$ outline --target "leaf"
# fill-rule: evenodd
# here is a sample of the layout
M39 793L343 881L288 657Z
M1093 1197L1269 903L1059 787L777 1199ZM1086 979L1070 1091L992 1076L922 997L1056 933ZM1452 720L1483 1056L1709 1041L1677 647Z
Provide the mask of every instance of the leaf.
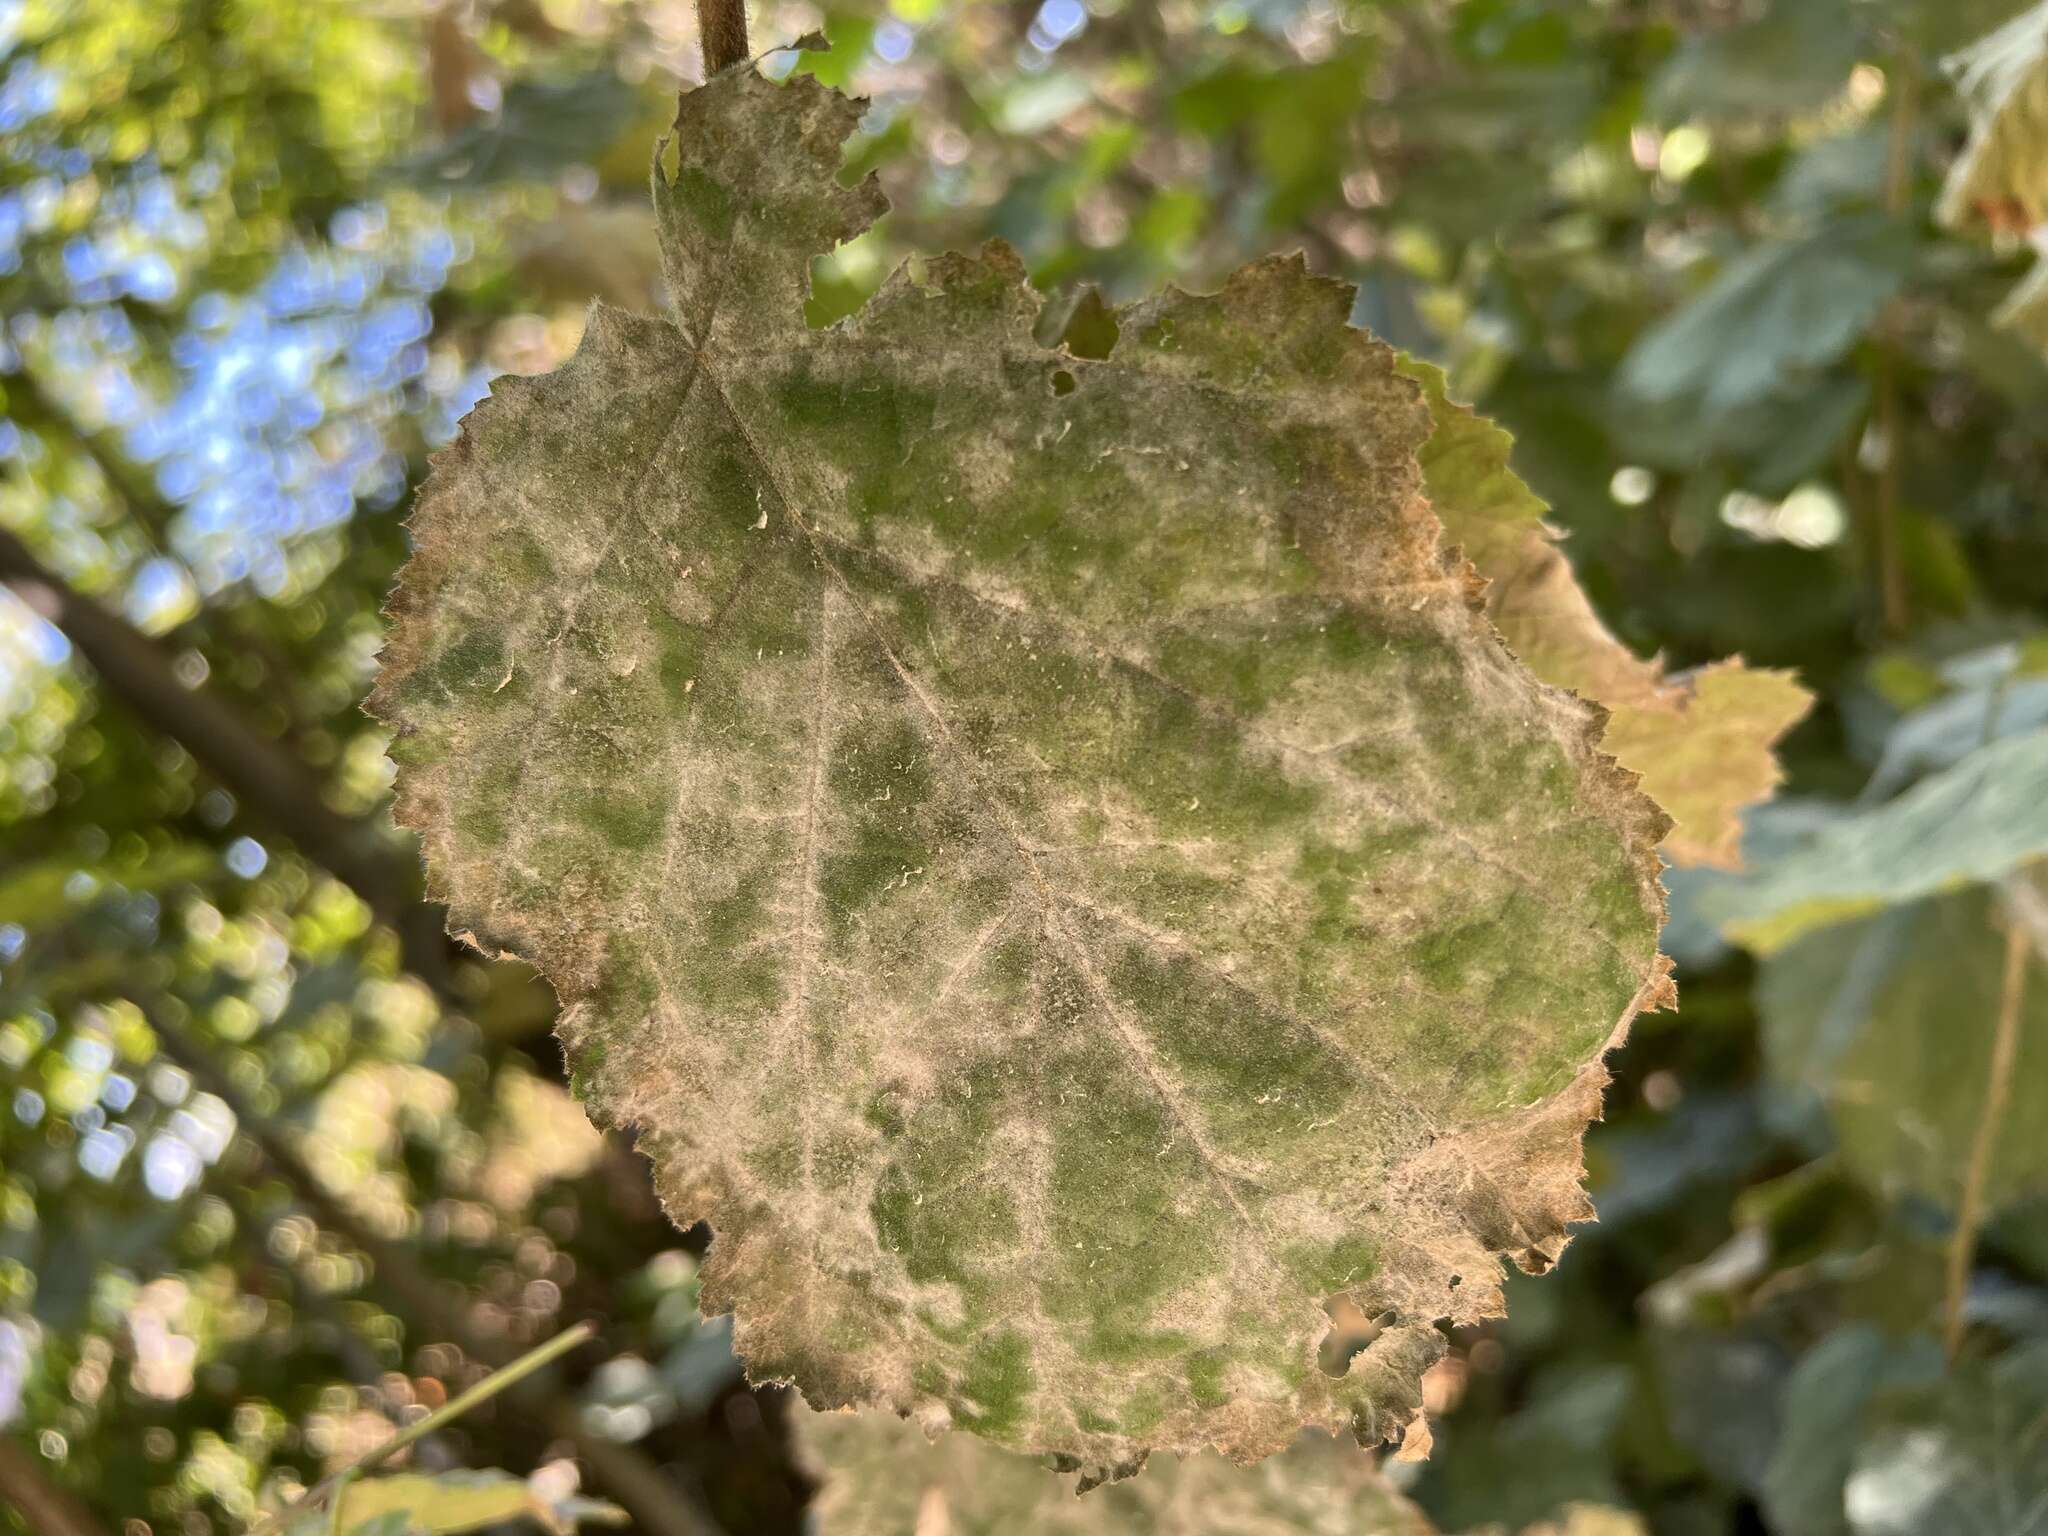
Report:
M1969 140L1951 168L1935 207L1936 218L1952 229L1983 228L2021 234L2048 220L2048 3L2035 6L1942 62L1971 115Z
M1854 7L1841 0L1799 0L1795 3L1767 6L1756 20L1700 32L1686 39L1650 83L1649 107L1658 120L1670 122L1693 117L1750 119L1760 115L1787 114L1820 107L1842 90L1866 40Z
M1817 927L1977 882L1995 881L2048 852L2048 727L1991 742L1879 807L1836 819L1799 848L1719 896L1716 907L1728 936L1757 952L1767 954Z
M1778 1081L1803 1088L1824 1103L1844 1163L1868 1186L1892 1197L1909 1193L1952 1204L1962 1183L1984 1104L2001 983L2004 918L1991 892L1977 889L1922 902L1812 933L1766 959L1760 970L1756 991L1767 1071ZM2048 1121L2048 985L2027 987L2010 1105L1990 1165L1986 1205L1999 1207L2048 1187L2048 1144L2036 1129Z
M1212 298L1170 292L1120 313L1108 359L1049 352L1032 339L1038 304L1005 246L901 268L858 316L814 332L801 319L808 263L879 214L880 192L835 177L858 106L805 79L781 89L742 70L687 95L656 199L673 312L656 321L597 306L577 357L546 379L502 381L423 489L373 709L397 729L398 804L461 931L535 962L557 986L575 1080L600 1120L638 1127L671 1214L714 1227L703 1291L757 1380L796 1380L815 1404L878 1403L1109 1473L1160 1449L1268 1456L1309 1425L1397 1435L1444 1340L1435 1323L1497 1310L1500 1253L1543 1268L1587 1210L1577 1149L1618 1028L1671 993L1655 948L1659 812L1597 747L1597 711L1532 679L1499 643L1420 494L1428 409L1387 348L1345 325L1351 293L1286 260L1255 263ZM1341 1378L1316 1364L1334 1293L1388 1321Z
M1930 687L1949 689L1905 713L1886 735L1881 756L1864 791L1864 800L1884 800L1931 772L1959 765L1985 743L2048 725L2048 649L2037 638L2026 645L2007 643L1969 652L1944 662Z
M1842 1489L1855 1463L1874 1399L1884 1390L1938 1380L1943 1369L1939 1349L1931 1339L1895 1341L1867 1323L1849 1323L1823 1338L1793 1368L1782 1397L1783 1428L1765 1473L1760 1497L1773 1531L1785 1536L1844 1536L1848 1528Z
M398 168L407 179L431 185L455 183L470 187L523 179L551 179L571 165L596 163L638 115L639 97L613 68L604 66L568 77L517 79L504 88L502 100L493 115L472 121L429 150L414 155Z
M1970 114L1969 140L1951 167L1935 207L1936 218L1950 229L1984 229L2009 236L2037 232L2048 220L2048 3L2031 8L1943 62ZM1993 321L2048 349L2048 268L2038 261L1993 314Z
M992 1536L1290 1536L1307 1531L1343 1532L1345 1536L1433 1536L1430 1522L1379 1475L1372 1456L1347 1439L1312 1433L1249 1473L1212 1451L1186 1457L1155 1456L1138 1476L1077 1500L1072 1476L1052 1478L1037 1461L997 1449L974 1436L953 1433L930 1443L918 1427L883 1414L817 1413L796 1407L792 1423L799 1459L820 1485L810 1510L818 1536L929 1536L935 1532Z
M1687 403L1715 419L1760 401L1783 397L1804 373L1827 366L1852 348L1904 282L1914 250L1909 232L1879 215L1836 219L1808 237L1763 242L1733 259L1698 295L1639 337L1622 363L1620 381L1625 392L1646 403Z
M1920 1391L1899 1394L1881 1415L1880 1427L1862 1445L1844 1495L1850 1530L1858 1536L1916 1536L1923 1532L1957 1533L1961 1536L2041 1536L2048 1531L2048 1340L2023 1344L1988 1362L1967 1362Z
M1421 453L1426 491L1448 535L1489 581L1486 610L1510 646L1539 677L1606 706L1611 713L1604 747L1642 777L1643 787L1674 819L1663 850L1675 863L1731 866L1739 860L1741 808L1769 795L1782 778L1772 747L1811 707L1812 697L1789 672L1751 668L1739 659L1713 664L1684 679L1668 679L1657 663L1637 658L1601 624L1543 516L1550 509L1509 467L1512 438L1504 429L1448 397L1442 370L1405 356L1400 370L1423 384L1436 428Z
M453 1536L515 1520L532 1519L555 1536L566 1536L581 1524L624 1525L625 1512L605 1502L572 1497L555 1503L543 1498L530 1483L496 1470L396 1474L351 1480L341 1488L331 1525L326 1510L314 1510L294 1523L296 1533L332 1533L336 1536Z

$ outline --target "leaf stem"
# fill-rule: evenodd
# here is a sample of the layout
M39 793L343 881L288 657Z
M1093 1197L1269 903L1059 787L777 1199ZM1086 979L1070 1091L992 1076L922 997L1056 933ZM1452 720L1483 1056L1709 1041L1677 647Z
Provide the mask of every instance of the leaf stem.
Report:
M705 74L707 78L728 67L745 61L749 53L745 0L695 0Z
M298 1515L318 1507L349 1477L372 1469L412 1443L432 1433L535 1372L592 1337L595 1331L593 1324L582 1321L493 1372L418 1421L399 1430L392 1438L373 1448L327 1476L294 1503L256 1526L248 1536L272 1536Z
M1897 635L1907 628L1907 597L1902 556L1900 494L1904 443L1899 356L1895 343L1898 304L1892 304L1879 328L1875 414L1885 453L1876 484L1874 540L1882 621L1886 632ZM1883 186L1885 211L1896 219L1905 216L1911 208L1913 156L1919 119L1920 79L1913 61L1902 52L1894 58L1890 73L1892 100Z
M2029 938L2022 920L2016 915L2008 916L2002 986L1983 1108L1979 1118L1948 1253L1943 1346L1951 1361L1959 1353L1964 1331L1964 1305L1992 1161L2007 1105L2017 1052Z

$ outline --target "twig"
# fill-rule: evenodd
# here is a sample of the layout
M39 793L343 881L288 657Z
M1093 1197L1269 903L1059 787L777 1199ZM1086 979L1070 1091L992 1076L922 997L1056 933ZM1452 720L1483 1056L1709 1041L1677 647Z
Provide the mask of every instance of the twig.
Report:
M582 1321L493 1372L418 1421L399 1430L394 1436L329 1474L296 1501L255 1526L248 1536L272 1536L294 1517L321 1506L348 1478L376 1467L395 1454L524 1379L595 1335L594 1325Z
M154 1009L144 1010L164 1051L234 1113L241 1133L320 1224L343 1237L369 1260L374 1284L414 1322L461 1347L470 1357L500 1366L509 1362L509 1352L475 1332L405 1246L382 1237L325 1187L283 1130L255 1112L204 1049ZM526 1382L515 1382L509 1399L550 1434L570 1442L593 1478L626 1508L638 1529L652 1536L720 1536L720 1528L687 1490L670 1480L641 1450L591 1433L573 1405Z
M746 61L749 55L748 35L744 0L695 0L704 69L707 78L726 68Z
M128 622L44 567L14 533L0 528L0 576L32 610L63 632L111 692L150 727L180 744L211 776L359 895L399 935L406 967L448 997L448 946L437 912L411 898L409 877L400 862L377 846L378 832L372 823L328 808L317 779L296 757L250 727L238 714L205 688L189 689L179 681L162 649Z
M85 1505L73 1494L50 1481L39 1465L37 1456L11 1439L0 1438L0 1506L16 1510L34 1536L104 1536L103 1529Z
M2018 917L2008 917L2002 986L1983 1107L1978 1122L1955 1223L1948 1247L1943 1347L1951 1361L1958 1354L1965 1329L1964 1305L1991 1165L2006 1111L2017 1052L2030 935Z

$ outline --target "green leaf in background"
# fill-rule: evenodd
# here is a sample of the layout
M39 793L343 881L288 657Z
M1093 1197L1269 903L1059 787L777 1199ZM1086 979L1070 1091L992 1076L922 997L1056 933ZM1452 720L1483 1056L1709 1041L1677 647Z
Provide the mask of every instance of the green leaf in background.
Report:
M457 184L469 186L523 178L550 179L572 165L598 163L641 112L641 97L612 67L604 66L556 79L520 79L506 87L496 111L466 124L403 169L408 176L427 185Z
M1742 808L1769 795L1782 776L1772 747L1811 708L1812 696L1787 672L1749 667L1739 659L1713 664L1686 678L1669 678L1657 663L1636 657L1605 628L1577 581L1555 533L1542 519L1549 509L1510 468L1511 437L1503 428L1447 396L1445 374L1433 365L1403 357L1401 370L1424 385L1435 427L1421 453L1426 489L1446 532L1488 581L1487 612L1512 649L1540 678L1602 704L1611 713L1603 746L1641 777L1644 789L1674 820L1662 849L1675 864L1730 867L1739 861Z
M2033 1340L1989 1361L1966 1361L1926 1387L1894 1393L1878 1408L1875 1428L1861 1446L1843 1492L1848 1528L1856 1536L1921 1536L1926 1533L1961 1536L2040 1536L2048 1527L2048 1340Z
M1389 349L1345 324L1352 293L1284 259L1251 265L1210 298L1175 292L1120 312L1108 359L1048 350L1032 338L1040 306L1005 247L901 268L859 316L812 331L801 314L808 262L880 213L880 193L835 174L858 107L818 85L729 72L683 100L675 173L657 181L672 318L646 321L598 306L578 357L546 380L505 382L423 490L374 708L398 728L399 803L462 930L537 962L560 990L572 1063L595 1114L640 1129L671 1211L714 1227L703 1292L757 1379L795 1379L817 1403L880 1403L1111 1474L1155 1448L1272 1455L1308 1424L1386 1439L1409 1425L1440 1328L1498 1311L1500 1254L1544 1269L1586 1207L1577 1150L1616 1030L1670 990L1655 950L1657 810L1598 748L1597 711L1529 676L1484 620L1421 495L1429 410ZM1337 1293L1388 1323L1339 1377L1317 1363Z
M1907 278L1915 246L1909 230L1881 216L1863 215L1838 220L1807 236L1768 240L1733 258L1703 290L1636 340L1622 364L1618 380L1624 393L1653 404L1688 404L1715 418L1783 394L1806 373L1829 365L1853 347Z
M1939 1349L1931 1338L1894 1339L1875 1327L1858 1323L1842 1327L1821 1340L1793 1369L1780 1401L1781 1432L1764 1476L1760 1499L1778 1536L1846 1536L1850 1528L1843 1489L1856 1464L1875 1400L1884 1391L1918 1386L1939 1379L1944 1366Z
M1729 888L1716 904L1728 936L1766 955L1816 928L1888 906L1914 901L1972 883L1998 880L2048 852L2048 727L1991 742L1882 805L1842 816L1798 849Z
M553 1536L568 1536L582 1525L619 1526L626 1522L625 1512L608 1503L575 1497L548 1499L532 1483L497 1470L395 1474L355 1479L340 1489L334 1511L315 1510L290 1527L292 1536L457 1536L490 1526L532 1520Z
M1999 644L1947 658L1930 672L1905 658L1881 659L1873 667L1873 680L1883 692L1888 686L1911 691L1895 702L1911 706L1885 734L1882 753L1860 798L1866 803L1887 799L1927 774L1957 765L1989 742L2048 726L2048 636L2033 636L2021 642ZM1931 698L1917 693L1922 688L1937 690Z
M2005 917L1996 892L1978 887L1815 931L1771 955L1761 965L1756 986L1766 1066L1776 1080L1811 1094L1824 1104L1844 1163L1868 1186L1889 1196L1916 1194L1946 1205L1955 1202L1981 1121L2000 999ZM2026 987L2010 1103L1991 1154L1985 1200L1993 1208L2048 1189L2048 1052L2048 985Z
M1865 46L1859 6L1844 0L1793 0L1761 7L1756 19L1698 33L1684 41L1650 83L1647 103L1661 121L1788 115L1817 108L1841 91Z

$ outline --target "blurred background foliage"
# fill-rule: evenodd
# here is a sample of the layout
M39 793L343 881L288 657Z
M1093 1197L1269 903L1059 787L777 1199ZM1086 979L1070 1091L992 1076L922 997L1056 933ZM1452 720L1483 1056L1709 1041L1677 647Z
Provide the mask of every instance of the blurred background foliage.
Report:
M2042 17L2005 0L908 0L839 6L775 1L752 11L758 46L823 29L831 52L766 56L872 97L847 173L879 172L896 211L817 265L813 320L847 314L904 252L1008 239L1048 292L1213 284L1236 262L1282 248L1358 285L1357 321L1449 369L1454 391L1506 422L1606 622L1679 670L1732 654L1798 671L1820 704L1786 744L1787 791L1750 817L1744 873L1674 871L1671 929L1684 1007L1641 1021L1588 1154L1602 1220L1431 1378L1436 1454L1394 1473L1441 1528L1518 1527L1598 1503L1662 1532L2018 1532L2048 1528L2048 906L2027 867L2048 842L2048 378L2020 255L2043 218ZM650 146L698 63L687 0L0 0L0 1446L0 1527L125 1536L232 1530L549 1334L591 1318L601 1339L415 1448L419 1468L511 1467L615 1501L653 1532L798 1531L810 1493L777 1392L749 1389L693 1288L706 1233L670 1229L630 1148L591 1131L565 1090L543 987L446 942L383 808L390 764L361 712L411 487L494 374L546 370L573 349L591 296L646 309L660 301L645 191ZM2008 21L1955 90L1938 61Z

